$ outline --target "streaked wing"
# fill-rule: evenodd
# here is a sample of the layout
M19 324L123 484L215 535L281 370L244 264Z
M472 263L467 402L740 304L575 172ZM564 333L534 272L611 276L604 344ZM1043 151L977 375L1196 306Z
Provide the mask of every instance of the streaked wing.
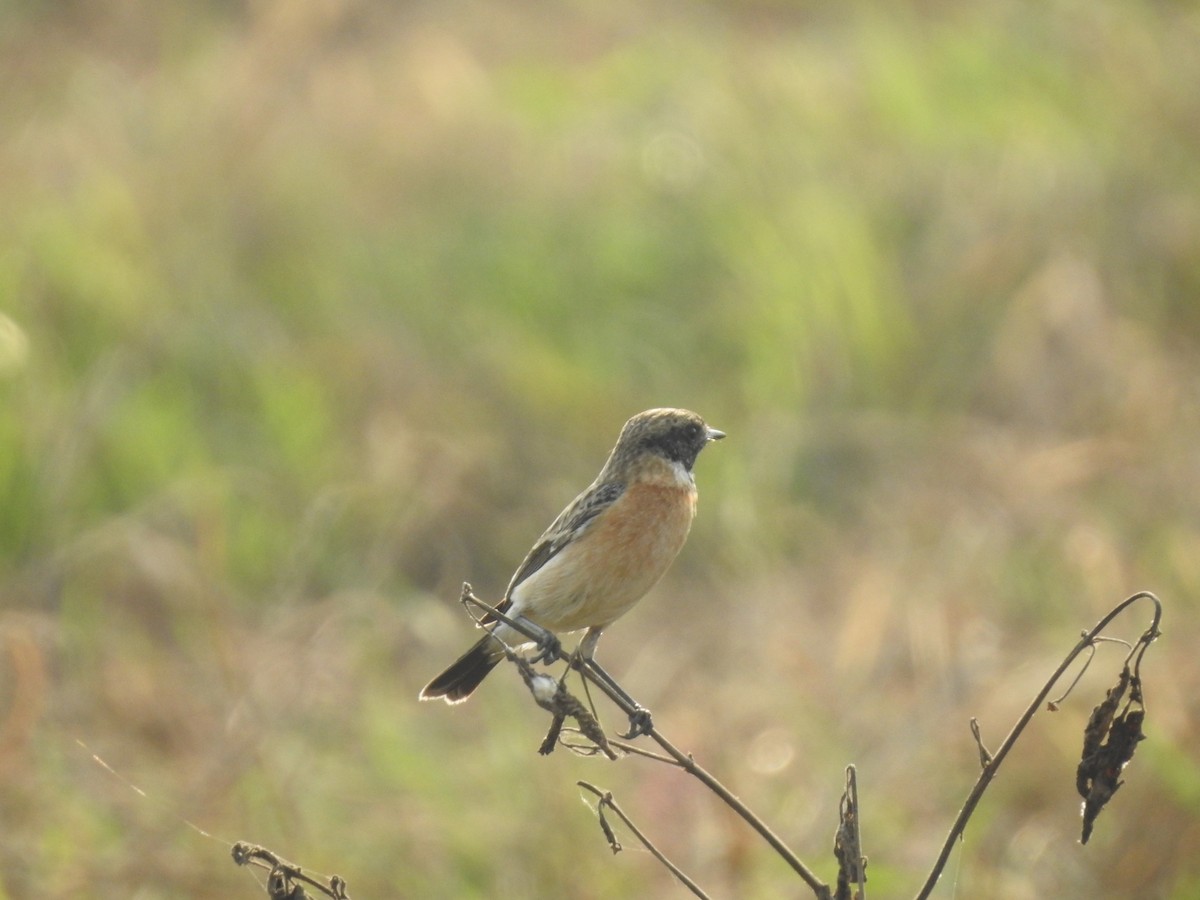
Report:
M589 488L564 509L542 535L518 568L506 590L504 600L496 607L503 613L511 604L511 594L516 587L540 569L563 549L582 534L592 520L616 501L626 489L624 483L611 482ZM485 616L481 621L486 624L490 619Z

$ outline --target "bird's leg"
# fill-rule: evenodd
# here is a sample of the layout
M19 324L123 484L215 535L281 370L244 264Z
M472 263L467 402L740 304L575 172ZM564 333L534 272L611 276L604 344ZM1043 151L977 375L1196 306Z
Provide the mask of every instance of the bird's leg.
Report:
M538 652L531 658L531 662L536 663L542 662L549 665L564 657L561 647L561 643L556 635L524 616L516 616L522 623L538 635L534 640Z
M626 692L594 659L595 649L603 630L599 627L593 627L588 629L572 656L572 666L586 668L598 681L602 682L629 707L630 730L627 734L619 735L624 739L632 739L650 732L653 727L650 711L643 707Z

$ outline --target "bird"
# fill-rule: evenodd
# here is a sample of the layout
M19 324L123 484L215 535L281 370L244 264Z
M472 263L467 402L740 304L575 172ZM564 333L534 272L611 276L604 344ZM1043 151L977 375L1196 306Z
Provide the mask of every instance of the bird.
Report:
M587 629L576 652L590 662L602 631L631 609L659 581L684 545L696 511L697 495L693 466L707 443L725 438L725 433L707 425L699 414L680 408L656 408L637 413L627 421L597 478L565 508L537 540L512 577L497 610L512 619L522 618L543 630L556 650L548 656L551 661L557 656L557 634ZM461 703L467 699L505 655L505 646L528 643L526 635L488 614L479 621L489 632L420 691L419 699Z

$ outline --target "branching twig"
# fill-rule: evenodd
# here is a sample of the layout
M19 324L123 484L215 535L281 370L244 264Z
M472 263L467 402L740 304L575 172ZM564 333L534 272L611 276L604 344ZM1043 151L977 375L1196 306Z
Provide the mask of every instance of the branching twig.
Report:
M716 778L694 760L690 754L683 753L650 723L644 734L654 741L676 765L701 782L752 827L801 878L819 900L832 900L830 888L820 880L770 827ZM644 710L631 701L627 695L613 687L614 681L595 661L572 658L570 664L614 702L616 706L632 718L644 714ZM469 585L464 584L462 598L463 603L472 605L536 642L543 637L538 628L522 618L508 617L475 596Z
M345 880L337 875L330 876L327 884L317 881L304 874L301 868L285 860L266 848L243 842L236 842L232 848L232 858L238 866L249 865L269 870L266 888L267 894L273 900L306 900L309 896L304 887L306 885L335 900L350 900Z
M1159 636L1162 607L1157 597L1150 592L1139 592L1121 602L1086 633L1053 673L984 768L953 824L934 865L917 897L922 900L930 895L968 821L1001 764L1032 718L1040 708L1055 685L1079 654L1091 647L1105 628L1132 604L1147 599L1154 604L1154 616L1151 624L1130 653L1130 659L1136 654L1138 665L1147 647Z
M640 830L617 804L611 792L602 790L585 781L578 781L576 785L591 792L599 798L596 811L602 828L614 854L620 852L622 848L605 816L605 808L611 809L623 822L650 853L657 859L682 883L697 897L704 898L709 897L696 883L663 854Z

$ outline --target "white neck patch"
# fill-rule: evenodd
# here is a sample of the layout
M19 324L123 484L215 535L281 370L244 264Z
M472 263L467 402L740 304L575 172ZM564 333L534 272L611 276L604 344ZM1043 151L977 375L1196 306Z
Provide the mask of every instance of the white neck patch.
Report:
M675 483L681 487L691 487L695 485L694 477L694 473L686 468L681 462L673 461L669 464L673 475Z

